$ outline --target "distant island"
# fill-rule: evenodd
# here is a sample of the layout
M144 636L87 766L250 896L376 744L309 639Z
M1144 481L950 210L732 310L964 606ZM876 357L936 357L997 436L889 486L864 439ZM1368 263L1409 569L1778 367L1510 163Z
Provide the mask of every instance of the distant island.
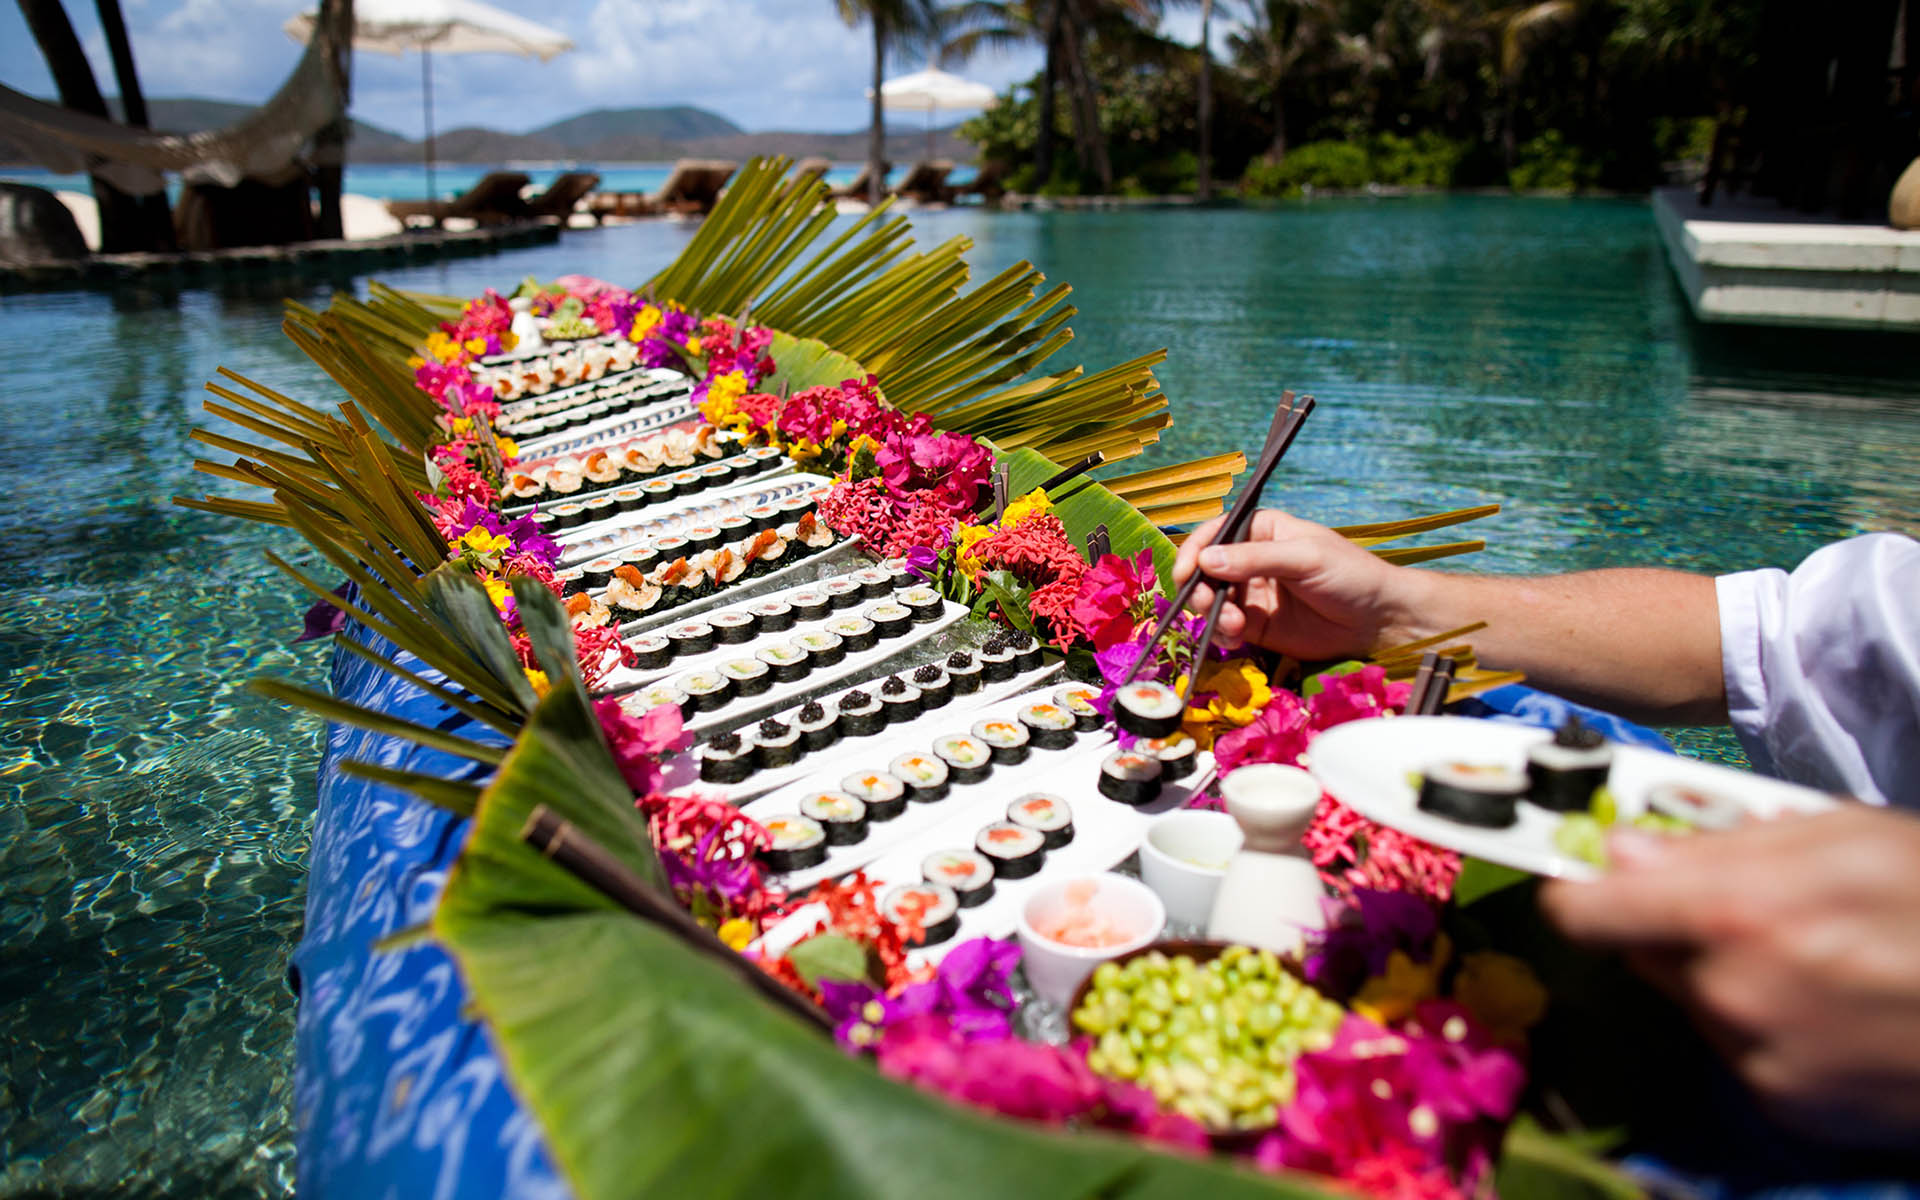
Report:
M837 162L863 161L867 153L867 130L842 133L783 131L746 132L724 117L694 106L677 106L590 110L521 134L471 127L454 128L435 135L435 160L444 163L494 164L512 162L668 162L685 157L743 160L754 155L783 154L798 158L824 157ZM235 123L253 110L251 105L191 97L148 99L152 127L176 133L198 132ZM354 119L349 161L372 164L420 162L423 144L390 130ZM910 117L890 127L886 150L891 161L905 165L927 156L925 126ZM971 163L977 151L949 127L934 131L933 156ZM0 163L24 163L26 156L0 138ZM119 115L117 98L107 103Z

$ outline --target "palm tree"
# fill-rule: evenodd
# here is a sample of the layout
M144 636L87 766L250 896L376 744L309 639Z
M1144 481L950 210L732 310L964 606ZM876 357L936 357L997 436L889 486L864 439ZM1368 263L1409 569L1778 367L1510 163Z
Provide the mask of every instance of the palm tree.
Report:
M1330 0L1248 0L1248 18L1242 30L1232 35L1229 42L1236 58L1268 91L1274 123L1274 135L1264 158L1277 164L1287 152L1286 110L1285 98L1295 79L1315 56L1337 49L1340 17Z
M1196 198L1203 203L1210 200L1212 188L1211 167L1211 71L1210 24L1214 0L1201 0L1200 54L1197 105L1198 139Z
M112 119L84 51L59 0L20 0L21 11L46 61L63 107L108 120ZM102 249L105 253L148 250L141 204L137 199L96 175L90 178L99 216Z
M869 205L878 205L884 193L886 177L884 108L881 91L885 75L885 62L888 48L905 49L933 39L938 25L933 0L835 0L839 15L850 27L866 22L872 30L874 51L872 68L870 129L867 171Z

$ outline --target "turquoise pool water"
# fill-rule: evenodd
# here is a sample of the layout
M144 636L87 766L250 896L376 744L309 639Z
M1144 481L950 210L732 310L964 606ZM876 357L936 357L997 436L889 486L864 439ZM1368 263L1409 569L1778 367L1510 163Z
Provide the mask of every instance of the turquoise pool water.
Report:
M317 733L236 686L264 671L320 680L326 650L289 647L303 605L260 557L268 547L297 553L295 539L170 507L168 496L204 488L190 470L202 383L222 364L319 403L332 386L278 333L280 294L238 290L0 297L0 376L9 382L8 429L0 447L0 883L0 1194L280 1195L288 1190L291 1000L281 979L301 918ZM1094 366L1164 344L1177 427L1150 458L1167 461L1256 443L1272 397L1289 385L1323 401L1268 499L1323 521L1376 519L1498 499L1479 568L1529 572L1650 561L1709 571L1796 560L1819 544L1865 528L1920 528L1920 381L1913 338L1706 329L1691 321L1667 275L1645 206L1634 202L1455 199L1321 203L1272 211L926 215L923 240L971 236L980 273L1026 257L1077 286L1076 356ZM459 293L577 269L632 283L670 259L694 227L663 223L569 234L559 246L387 275L400 286ZM1724 753L1725 740L1689 735L1698 752Z

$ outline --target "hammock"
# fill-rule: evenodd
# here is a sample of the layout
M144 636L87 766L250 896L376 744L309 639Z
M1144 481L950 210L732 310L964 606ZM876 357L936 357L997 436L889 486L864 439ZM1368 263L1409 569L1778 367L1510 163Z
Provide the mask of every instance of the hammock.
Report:
M245 176L272 172L289 165L317 132L344 113L341 81L336 70L336 48L345 46L335 21L323 21L316 30L301 59L276 93L246 118L219 130L182 134L163 133L134 128L51 104L0 84L0 137L41 167L60 173L96 175L129 194L148 195L164 189L163 172L189 172L223 186L234 186Z

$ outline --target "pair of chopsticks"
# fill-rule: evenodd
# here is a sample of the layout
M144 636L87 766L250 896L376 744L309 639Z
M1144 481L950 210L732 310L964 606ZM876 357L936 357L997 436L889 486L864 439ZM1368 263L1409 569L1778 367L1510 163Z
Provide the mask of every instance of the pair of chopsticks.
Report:
M1037 489L1048 495L1054 490L1104 463L1107 459L1103 451L1094 451L1037 485ZM994 468L992 492L986 507L977 516L991 510L995 525L1003 519L1006 507L1014 497L1009 494L1010 483L1007 463L1003 460Z
M1277 406L1263 450L1242 493L1215 536L1214 544L1232 544L1244 539L1264 487L1317 403L1311 395L1296 399L1292 390L1285 390ZM1120 686L1130 684L1186 606L1204 573L1197 569L1179 589L1142 652L1122 680ZM1189 668L1183 703L1190 698L1206 656L1211 647L1231 586L1211 579L1215 595Z
M1456 668L1455 659L1430 650L1423 655L1405 710L1406 715L1430 716L1441 713L1454 682Z

